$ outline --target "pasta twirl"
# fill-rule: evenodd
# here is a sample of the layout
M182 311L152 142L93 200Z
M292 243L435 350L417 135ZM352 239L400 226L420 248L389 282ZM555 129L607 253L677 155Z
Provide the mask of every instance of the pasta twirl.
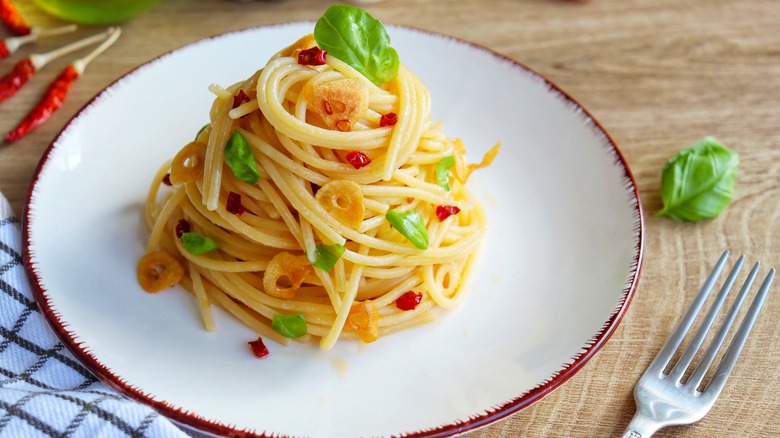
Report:
M147 253L163 252L176 257L184 272L178 282L195 294L207 330L216 329L210 306L221 306L261 335L289 345L291 336L276 326L280 315L303 315L306 334L301 340L316 339L323 349L330 349L339 338L358 338L367 343L390 333L433 320L436 308L451 309L461 301L467 289L486 230L486 217L478 201L464 186L473 165L466 164L463 143L445 136L443 125L430 120L431 99L427 87L401 64L394 79L377 86L350 65L328 54L323 65L301 65L299 54L317 44L310 35L279 53L250 78L227 87L211 86L215 99L210 112L210 124L170 162L164 163L153 180L146 203L146 220L150 230ZM497 146L482 164L487 165L497 151Z

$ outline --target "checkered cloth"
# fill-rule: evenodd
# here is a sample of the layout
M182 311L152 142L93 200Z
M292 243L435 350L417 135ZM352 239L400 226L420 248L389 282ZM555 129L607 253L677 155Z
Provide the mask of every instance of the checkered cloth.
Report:
M19 220L4 197L0 193L0 437L143 437L187 437L175 425L148 407L135 402L119 394L98 380L67 351L48 326L32 297L28 281L22 265Z

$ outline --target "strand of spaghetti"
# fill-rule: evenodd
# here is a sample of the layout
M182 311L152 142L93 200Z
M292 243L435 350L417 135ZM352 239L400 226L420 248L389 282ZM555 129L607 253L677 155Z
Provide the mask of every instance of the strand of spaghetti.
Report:
M292 340L281 335L271 329L268 325L261 322L244 309L221 290L215 286L206 283L205 288L209 296L219 305L230 313L240 321L261 336L268 338L283 345L288 346L292 344Z
M427 175L423 172L416 177L408 171L404 169L400 169L393 172L393 180L413 188L427 192L433 195L436 195L441 198L449 198L451 194L438 184L433 184L425 181Z
M179 206L185 195L185 191L178 187L171 198L167 201L158 215L151 230L146 250L147 253L153 252L157 246L165 225L173 213Z
M349 280L345 287L343 294L343 300L340 307L336 309L336 319L327 335L323 337L320 342L320 346L323 350L327 350L331 349L342 332L347 318L355 299L362 274L363 267L359 265L354 264L350 273ZM369 248L365 246L361 246L359 250L361 254L368 252Z
M346 240L339 232L339 228L347 228L334 219L320 206L315 202L313 197L309 194L299 182L292 179L292 175L281 172L271 160L264 156L258 157L261 164L268 172L272 180L276 185L285 197L298 212L300 216L306 217L312 225L319 232L322 239L330 244L338 244L343 245Z
M286 226L295 238L299 248L303 246L303 240L300 225L276 191L267 180L261 180L259 183L260 188L265 192Z
M256 150L265 155L285 169L302 178L319 185L324 185L329 179L318 173L294 161L275 148L252 133L242 129L238 129L247 139L250 145Z
M360 301L370 299L375 299L379 297L408 279L413 275L417 276L417 268L407 268L407 272L395 278L381 278L371 276L367 269L369 268L364 268L364 279L368 279L361 285L356 299Z
M295 181L290 181L294 176L280 172L273 162L264 157L260 157L261 164L267 169L273 181L300 215L307 217L317 231L322 234L321 238L330 243L337 243L343 245L346 239L350 240L373 249L378 249L399 255L413 255L421 251L407 244L400 244L368 236L350 228L338 221L325 211L303 187ZM355 253L347 249L342 257L350 261L371 266L379 266L374 262L364 263L358 261ZM432 258L443 256L438 249L428 249ZM369 260L363 257L363 261Z
M338 162L334 162L323 158L309 145L306 150L293 140L279 132L278 138L287 152L304 163L308 166L316 169L325 174L332 179L350 179L357 183L367 184L381 180L381 169L372 163L365 167L357 170L349 164Z
M145 207L145 218L148 228L151 229L154 222L154 216L152 211L156 204L156 201L162 181L165 176L169 171L172 160L167 160L156 172L148 191Z
M293 237L288 232L280 235L273 235L250 226L246 224L224 209L223 204L218 204L219 208L209 211L207 208L196 202L190 196L190 200L193 206L207 219L218 226L238 232L247 238L257 243L276 248L283 249L296 249L297 245Z
M217 117L213 117L204 160L204 171L203 180L206 184L202 192L203 197L202 200L208 210L214 210L218 201L222 172L224 148L228 138L233 128L233 121L228 117L227 113L232 103L229 99L223 99L219 98L215 100L213 107Z
M257 205L257 210L252 210L259 215L261 211L267 218L274 220L281 218L278 213L274 208L266 194L256 185L251 185L237 179L230 173L230 177L222 179L226 189L226 190L235 192L244 195Z
M411 86L409 93L413 101L412 108L414 108L415 115L413 128L407 133L408 137L405 138L401 148L395 158L400 163L405 163L408 159L416 150L419 144L419 139L428 128L430 117L430 96L427 89L413 73L405 71L410 78Z
M342 301L336 289L336 286L330 276L325 271L318 269L314 270L315 275L319 278L327 294L329 302L334 309L340 307ZM313 230L310 222L303 216L299 214L302 235L304 243L302 247L306 255L315 253L316 245Z
M270 319L277 314L279 309L295 313L333 313L333 308L329 305L325 305L300 301L292 299L286 300L272 297L264 293L258 293L258 290L238 276L232 276L222 273L214 271L209 271L209 277L212 282L234 298L240 301L255 311L267 318Z
M400 296L410 290L417 287L422 283L422 279L417 276L413 276L392 288L380 297L377 298L372 301L378 308L384 308L382 307L393 305Z
M221 251L237 259L244 260L256 260L265 257L269 258L279 250L275 248L259 245L252 242L248 242L239 236L232 234L217 226L201 215L197 208L190 203L185 203L183 206L185 217L198 228L204 230L204 234L209 236L219 244Z
M258 260L239 261L217 260L200 255L192 254L185 250L180 252L190 263L206 269L222 272L233 272L231 273L265 271L271 258L266 258Z
M193 263L188 263L189 272L192 282L192 287L194 295L195 295L204 325L207 331L212 332L216 331L216 326L211 309L209 300L204 287L201 275Z
M401 331L405 330L422 325L430 323L436 320L436 316L431 312L426 312L421 314L414 319L398 324L394 326L382 327L379 330L379 336L385 336Z
M384 312L382 312L378 322L379 328L390 327L396 326L418 318L422 314L428 313L437 304L432 300L423 300L415 309L406 311L401 311L387 307L383 308Z
M403 142L408 140L415 121L416 113L416 109L413 103L410 99L410 78L403 67L399 65L399 73L396 80L399 92L398 122L396 124L389 144L387 150L382 171L382 180L387 181L392 177L392 174L399 166L397 159Z

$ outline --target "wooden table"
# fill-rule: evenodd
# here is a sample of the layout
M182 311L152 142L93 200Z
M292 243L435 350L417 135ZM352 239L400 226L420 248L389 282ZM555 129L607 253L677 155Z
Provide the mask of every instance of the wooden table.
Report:
M383 21L437 31L484 45L530 66L566 90L594 114L615 139L633 171L647 216L645 256L639 286L627 315L609 342L577 375L540 402L472 436L583 437L619 436L635 411L631 389L698 288L707 271L725 247L771 266L780 266L780 28L780 3L775 0L594 0L583 3L560 0L388 0L366 8ZM117 44L93 63L72 90L62 109L48 123L17 143L0 145L0 189L19 213L22 209L28 185L41 153L71 116L101 89L136 66L170 50L211 35L259 25L297 20L316 20L330 2L315 0L237 2L224 0L165 0L152 11L122 25L124 34ZM666 429L656 436L717 437L780 437L780 286L776 285L728 385L709 415L696 425ZM648 214L660 208L660 174L665 160L684 147L712 134L740 154L741 161L735 199L719 218L699 223L681 223ZM64 61L43 69L18 95L0 105L0 133L8 132L38 100L46 84L64 67ZM29 1L17 0L18 7L30 23L45 26L61 23L37 10ZM49 39L36 45L34 51L50 49L57 43ZM14 59L0 62L3 71L9 70ZM98 29L82 28L84 36Z

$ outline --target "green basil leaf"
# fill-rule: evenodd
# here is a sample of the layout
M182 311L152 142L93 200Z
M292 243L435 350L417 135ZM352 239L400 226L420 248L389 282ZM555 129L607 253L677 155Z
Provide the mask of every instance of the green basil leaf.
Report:
M218 244L211 239L194 232L187 232L182 234L181 239L182 243L186 250L192 254L201 255L219 248Z
M435 174L437 182L443 188L448 191L450 190L449 183L449 177L450 175L449 170L456 164L454 156L446 156L438 162L435 170Z
M197 141L200 136L206 129L207 128L211 126L210 124L207 124L200 128L195 137L195 141Z
M259 174L254 156L246 138L235 129L225 147L224 153L226 162L233 173L239 180L251 184L256 184L259 180Z
M330 271L344 252L345 252L345 247L339 244L329 245L321 244L317 244L313 256L309 255L309 259L312 265L326 272Z
M661 185L663 208L655 214L665 215L678 220L695 221L716 217L723 210L733 197L739 161L739 155L711 137L709 137L681 151L667 161L663 169Z
M399 65L398 55L395 49L390 46L390 38L381 22L362 9L356 7L344 5L331 5L315 25L314 36L319 47L354 68L375 84L381 85L397 76Z
M305 316L302 314L282 315L278 314L272 318L272 329L284 336L288 338L297 338L306 335L308 332Z
M426 226L421 216L418 212L413 210L406 212L401 212L397 210L389 210L386 214L386 220L397 230L403 235L416 247L420 249L427 249L429 242Z

